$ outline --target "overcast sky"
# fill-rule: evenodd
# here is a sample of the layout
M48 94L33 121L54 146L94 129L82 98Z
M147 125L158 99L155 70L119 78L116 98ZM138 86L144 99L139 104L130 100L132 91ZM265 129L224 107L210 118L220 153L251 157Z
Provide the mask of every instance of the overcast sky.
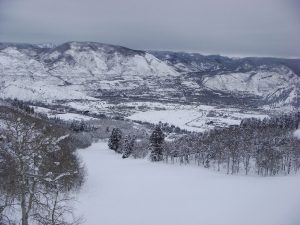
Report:
M49 42L60 43L68 41L94 41L120 45L136 49L172 50L198 52L206 54L217 54L241 56L253 56L300 57L300 0L0 0L0 42L19 42L40 43Z

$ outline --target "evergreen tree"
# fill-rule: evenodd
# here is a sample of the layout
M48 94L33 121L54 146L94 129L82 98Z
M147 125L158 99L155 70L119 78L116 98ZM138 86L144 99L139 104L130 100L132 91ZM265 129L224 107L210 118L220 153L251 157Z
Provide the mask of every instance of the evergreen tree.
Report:
M108 144L109 148L117 152L117 153L121 153L120 148L122 137L122 133L120 129L118 128L113 128Z
M128 135L126 135L123 142L122 149L123 154L122 158L128 158L132 152L133 150L135 139Z
M151 161L162 161L163 159L163 146L162 148L164 141L165 136L164 134L159 126L156 126L153 132L150 137L150 146L152 150L150 156Z

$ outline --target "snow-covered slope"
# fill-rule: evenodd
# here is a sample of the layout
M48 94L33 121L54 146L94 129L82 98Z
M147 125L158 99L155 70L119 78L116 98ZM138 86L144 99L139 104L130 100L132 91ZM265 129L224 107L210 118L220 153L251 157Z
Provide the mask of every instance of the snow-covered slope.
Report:
M230 176L212 172L206 169L186 166L167 165L162 163L152 163L146 160L128 159L123 159L107 147L107 143L94 143L91 147L79 151L87 170L87 180L80 194L76 206L76 215L84 217L86 225L102 224L109 225L218 225L298 225L300 221L299 213L300 201L300 194L299 190L300 180L298 175L283 177L271 177L267 178L238 176Z
M196 53L166 52L150 52L154 55L169 65L171 65L178 71L185 74L185 85L195 90L202 90L202 95L204 90L219 96L231 96L235 98L246 99L257 99L260 104L281 107L286 106L292 108L300 107L299 101L300 95L300 59L260 58L232 58L216 55L206 56Z
M126 75L138 76L161 75L175 75L177 74L172 67L168 66L156 58L152 55L145 52L128 49L123 47L94 43L90 43L70 42L72 43L67 43L52 49L51 51L40 55L41 62L45 63L50 67L52 72L62 73L64 72L73 74L75 76L79 76L84 73L99 77L103 76Z
M284 67L268 70L261 69L261 70L242 73L238 73L222 74L210 76L205 76L203 80L203 84L204 86L213 90L221 91L231 93L258 96L262 97L267 102L274 102L285 105L293 104L297 97L297 91L300 86L300 81L299 77L290 70Z
M132 50L123 47L107 45L96 43L86 43L72 42L51 48L38 45L0 45L0 97L5 98L18 98L23 100L46 101L80 99L94 99L90 96L97 95L103 90L114 90L133 89L139 86L144 80L166 79L169 76L178 76L179 74L171 67L146 52Z
M47 102L81 100L121 100L125 98L133 100L140 99L145 100L165 100L178 102L199 103L240 104L259 106L263 105L292 108L299 107L300 71L299 60L253 58L235 59L219 56L205 56L198 54L159 52L148 52L130 49L123 47L91 42L70 42L58 46L47 44L40 45L20 44L0 44L0 98L17 98L24 100Z
M75 99L91 99L79 90L81 88L67 87L64 86L64 81L58 77L52 75L47 67L42 63L36 59L36 52L32 49L21 50L15 47L8 47L0 50L0 98L18 98L24 100L42 101L45 102L56 100Z

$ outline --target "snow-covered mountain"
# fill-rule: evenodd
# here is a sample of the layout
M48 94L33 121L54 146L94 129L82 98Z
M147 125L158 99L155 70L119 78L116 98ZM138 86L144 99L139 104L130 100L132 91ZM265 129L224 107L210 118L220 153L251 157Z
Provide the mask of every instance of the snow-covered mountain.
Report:
M96 96L100 96L107 92L117 92L138 89L143 85L149 86L163 80L179 76L175 69L148 53L129 49L123 47L85 42L87 43L71 42L53 48L43 47L39 45L13 44L4 44L0 45L0 96L3 98L20 98L24 100L49 101L56 100L79 99L91 99Z
M166 52L153 51L151 53L161 60L174 67L179 72L184 74L185 82L192 86L194 90L200 88L200 95L206 91L210 92L210 94L216 94L215 98L230 97L224 99L236 101L243 102L251 103L261 105L261 104L275 107L290 106L294 108L300 108L300 59L258 58L253 57L243 58L232 58L215 55L206 56L196 53Z
M235 104L299 107L300 71L300 60L263 58L249 58L235 59L219 56L205 56L197 54L166 52L148 52L130 49L123 47L91 42L71 42L60 45L45 44L41 45L21 44L0 44L0 97L45 102L54 102L60 100L118 100L131 99L181 101L181 102Z

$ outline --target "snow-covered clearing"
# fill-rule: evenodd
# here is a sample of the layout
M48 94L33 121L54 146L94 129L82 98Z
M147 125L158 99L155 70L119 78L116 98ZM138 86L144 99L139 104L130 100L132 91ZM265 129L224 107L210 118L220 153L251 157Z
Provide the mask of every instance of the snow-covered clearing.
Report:
M300 176L272 177L230 176L196 167L188 166L169 165L162 163L152 163L146 160L130 159L124 159L107 148L106 142L99 142L86 149L79 151L87 170L87 180L80 194L76 208L76 214L85 216L85 225L95 225L99 224L108 225L300 225L300 220L300 180Z
M239 125L242 119L247 118L255 117L256 118L262 119L269 116L260 114L253 113L243 113L237 112L237 109L223 109L203 108L198 107L194 109L179 109L157 110L151 110L143 112L138 112L128 117L129 119L143 121L153 123L160 123L158 122L168 123L190 131L195 131L202 132L206 130L211 129L217 126L222 127L226 127L232 125Z
M62 120L68 121L73 120L82 121L80 120L88 121L94 119L96 119L92 117L79 114L71 113L64 113L62 114L57 114L51 115L48 117L53 118L58 118Z

